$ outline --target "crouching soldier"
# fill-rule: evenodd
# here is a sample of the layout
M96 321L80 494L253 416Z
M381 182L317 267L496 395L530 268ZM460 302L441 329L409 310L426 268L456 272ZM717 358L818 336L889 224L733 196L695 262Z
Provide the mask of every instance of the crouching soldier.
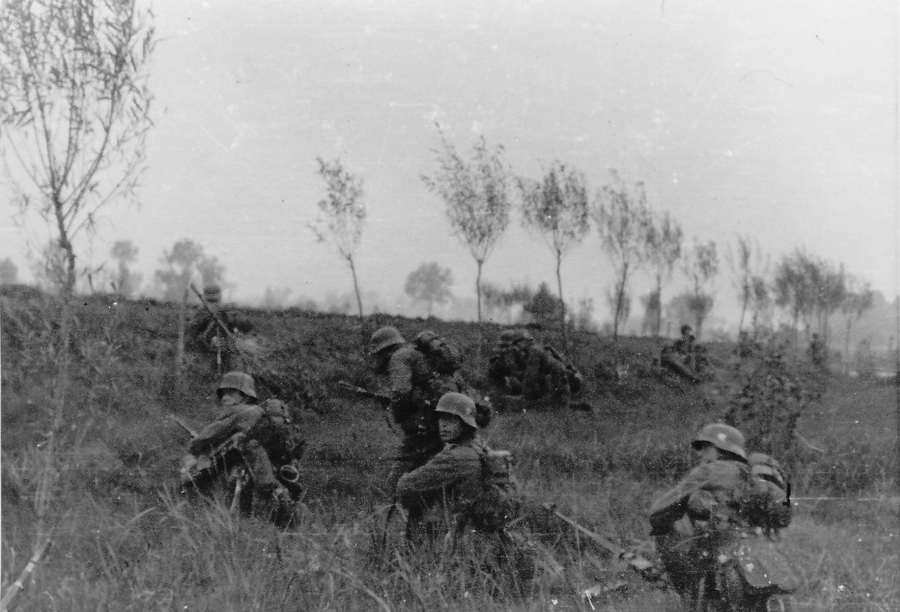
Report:
M424 465L402 476L397 483L398 501L407 512L407 539L418 548L440 554L443 559L455 559L474 564L474 568L494 573L502 570L508 579L521 580L530 578L533 568L526 552L514 542L506 528L516 517L518 504L513 484L509 477L508 452L490 450L479 438L475 402L462 393L450 392L441 397L435 410L438 415L439 433L445 448Z
M691 443L701 463L689 472L678 485L656 501L650 509L650 522L662 563L683 602L685 610L766 610L767 600L774 594L790 592L797 587L796 576L784 558L776 551L755 545L752 525L748 517L748 506L760 493L747 462L743 435L738 429L717 422L704 427Z
M183 477L202 489L207 483L203 481L234 466L224 464L235 462L227 457L233 450L237 453L249 473L251 492L250 510L262 514L270 514L294 503L300 493L298 462L302 454L304 443L297 428L292 424L286 405L278 400L269 400L258 406L253 378L248 373L233 371L223 375L217 388L221 410L215 421L203 428L192 440L189 446L190 457L195 459L194 464L185 466Z
M527 330L508 330L503 332L489 359L488 378L495 382L506 395L522 395L525 399L534 400L547 398L558 404L568 404L572 396L581 391L583 380L581 375L574 366L568 364L558 352L551 347L537 343Z

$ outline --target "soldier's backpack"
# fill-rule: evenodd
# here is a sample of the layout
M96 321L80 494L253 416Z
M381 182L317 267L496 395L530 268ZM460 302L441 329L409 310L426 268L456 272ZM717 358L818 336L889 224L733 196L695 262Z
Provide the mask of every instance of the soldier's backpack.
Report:
M445 338L440 336L429 330L424 330L415 336L414 343L415 348L425 356L432 369L441 374L452 375L462 367L462 352L460 348Z
M478 498L473 504L471 514L471 523L476 528L488 531L501 530L520 515L521 505L517 485L511 473L512 456L510 452L505 450L484 450L481 454L482 490Z

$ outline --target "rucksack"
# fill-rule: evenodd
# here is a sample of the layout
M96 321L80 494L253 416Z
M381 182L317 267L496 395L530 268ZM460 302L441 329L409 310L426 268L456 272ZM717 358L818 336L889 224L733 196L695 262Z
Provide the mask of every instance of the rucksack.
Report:
M462 352L460 348L445 338L439 336L429 330L425 330L416 335L414 343L415 348L425 356L430 366L440 374L451 375L462 367Z
M472 506L470 518L473 527L487 531L496 531L502 529L519 516L521 508L517 485L511 473L512 456L510 452L505 450L483 450L480 455L482 488L481 493Z

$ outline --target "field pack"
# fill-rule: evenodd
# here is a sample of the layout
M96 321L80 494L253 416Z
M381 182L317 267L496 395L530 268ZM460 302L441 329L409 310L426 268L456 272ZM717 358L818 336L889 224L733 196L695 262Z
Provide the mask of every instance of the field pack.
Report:
M482 483L482 492L472 509L472 520L474 525L479 528L491 531L501 529L518 517L520 510L520 504L517 485L511 474L512 454L507 450L486 450L481 455Z
M414 342L415 348L425 356L430 366L440 374L451 375L462 367L462 352L460 348L445 338L440 336L429 330L425 330L416 335Z

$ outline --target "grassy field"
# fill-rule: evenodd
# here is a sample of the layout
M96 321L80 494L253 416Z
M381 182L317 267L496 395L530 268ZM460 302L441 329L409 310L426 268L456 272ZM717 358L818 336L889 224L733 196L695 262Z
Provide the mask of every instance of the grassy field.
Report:
M605 555L584 545L559 525L564 544L539 556L546 568L532 584L515 592L453 563L419 558L400 547L400 522L385 523L386 494L381 487L396 440L376 406L338 391L338 379L373 388L362 350L363 339L380 324L395 324L408 337L426 327L456 339L467 350L467 375L478 384L485 384L476 325L373 316L365 320L297 311L241 313L254 323L268 378L288 398L306 432L304 505L292 527L283 531L254 519L236 519L217 506L189 506L172 485L188 437L170 417L174 414L199 427L214 415L214 381L208 361L192 356L181 381L172 369L178 310L170 305L91 298L79 310L72 394L67 410L59 483L53 497L53 542L15 602L19 610L480 610L678 610L677 596L645 585ZM695 388L659 376L652 362L660 346L654 339L624 338L616 347L607 339L584 333L575 335L573 357L586 379L586 411L555 411L539 406L508 404L484 433L494 447L512 450L523 493L536 502L552 502L575 519L652 556L645 513L653 498L675 482L691 465L687 444L695 427L722 414L735 384L730 345L710 346L717 380ZM900 610L896 388L832 376L817 376L822 395L801 418L790 461L797 499L794 524L784 532L784 545L806 580L794 599L795 610ZM31 557L35 533L33 502L41 469L55 356L50 348L53 310L39 294L4 290L2 324L2 586L5 592ZM589 601L579 595L587 587L622 582L626 585ZM495 339L502 328L487 326L487 341Z

